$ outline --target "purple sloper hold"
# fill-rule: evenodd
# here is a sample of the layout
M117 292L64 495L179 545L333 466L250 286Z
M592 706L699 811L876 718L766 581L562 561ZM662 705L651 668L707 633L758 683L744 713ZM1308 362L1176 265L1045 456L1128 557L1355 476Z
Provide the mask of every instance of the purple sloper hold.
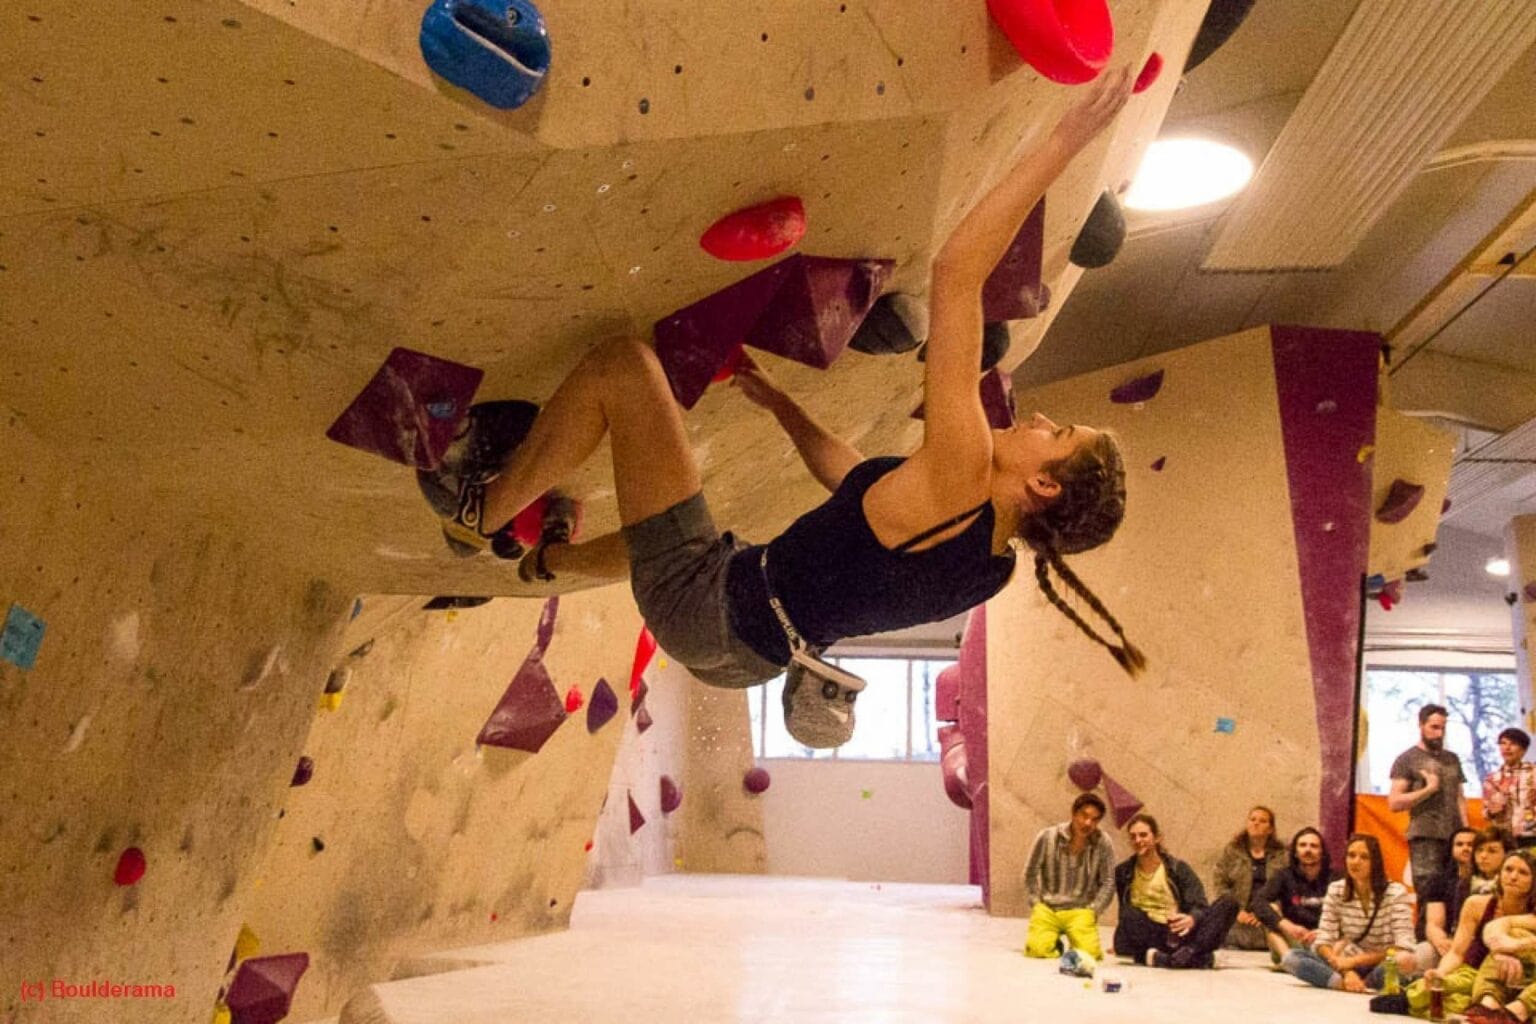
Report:
M1143 804L1127 789L1104 773L1103 778L1107 799L1117 828L1123 828L1128 821L1143 808Z
M634 716L637 729L637 733L642 734L648 730L654 723L653 719L647 708L642 705Z
M988 422L992 429L1003 430L1013 426L1015 419L1015 412L1011 376L995 367L981 378L980 389L982 403Z
M1408 482L1399 478L1394 480L1384 501L1375 513L1375 520L1385 524L1395 524L1401 522L1410 515L1419 504L1425 493L1425 486Z
M982 301L984 320L988 322L1035 318L1047 308L1050 297L1049 289L1041 281L1045 203L1043 197L1026 219L1007 250L984 284Z
M551 596L546 602L542 610L536 633L536 650L541 656L546 652L551 641L557 618L559 601L559 596Z
M314 770L314 762L312 758L306 755L299 758L289 787L300 787L306 785L312 778Z
M225 999L225 1003L230 1010L233 1024L276 1024L289 1013L296 987L309 965L309 955L298 953L247 959L242 961Z
M939 672L935 679L935 713L937 720L945 722L954 722L958 719L961 687L961 676L958 664L952 664Z
M682 791L670 776L662 775L659 780L660 794L660 808L663 814L670 814L680 806L682 799Z
M1070 781L1081 790L1088 791L1096 788L1099 784L1103 777L1102 767L1098 761L1090 758L1082 758L1072 761L1067 768L1067 774Z
M941 747L941 764L943 783L946 795L954 805L966 810L974 810L967 779L967 759L964 736L956 725L948 725L938 729L938 737Z
M685 408L692 408L739 343L748 345L819 368L826 368L840 355L875 301L894 267L894 261L812 257L797 253L656 322L654 329L656 350L676 400Z
M639 808L634 800L632 795L628 795L629 828L631 836L646 824L646 820Z
M749 794L757 795L766 791L771 783L771 776L767 770L759 766L755 766L744 774L743 783L744 788Z
M616 693L604 678L600 678L595 685L587 706L587 714L586 727L589 734L595 733L618 713L619 705Z
M1128 381L1114 388L1110 394L1110 401L1117 404L1132 404L1149 400L1158 394L1163 383L1164 371L1158 370L1152 373Z
M368 384L326 432L327 438L415 468L435 470L454 438L484 375L482 370L403 348L395 348Z
M545 667L538 651L534 650L526 658L483 727L477 739L478 744L537 753L568 716L563 701Z

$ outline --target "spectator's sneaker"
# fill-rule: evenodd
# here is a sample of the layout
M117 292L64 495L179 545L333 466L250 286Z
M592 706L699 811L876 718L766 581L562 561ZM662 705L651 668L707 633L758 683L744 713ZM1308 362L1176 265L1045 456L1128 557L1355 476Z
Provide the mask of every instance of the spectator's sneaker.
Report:
M553 544L569 544L579 531L581 506L576 500L559 491L550 491L544 498L544 507L542 515L539 538L533 549L523 556L518 568L519 578L526 583L542 582L550 583L555 581L555 577L545 564L546 549Z
M496 478L509 455L526 436L538 412L537 405L516 400L479 403L471 407L460 432L435 470L418 470L418 485L429 504L444 521L443 531L451 552L464 557L490 548L500 558L521 558L525 550L503 523L488 532L484 520L484 493L486 485Z

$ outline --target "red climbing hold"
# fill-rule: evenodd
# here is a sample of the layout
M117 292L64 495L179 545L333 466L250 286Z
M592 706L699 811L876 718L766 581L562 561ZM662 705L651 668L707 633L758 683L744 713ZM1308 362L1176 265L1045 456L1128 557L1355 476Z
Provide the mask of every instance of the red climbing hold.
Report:
M732 378L738 369L745 354L744 347L739 343L732 351L724 363L711 379L711 383L720 383Z
M567 713L573 714L581 709L584 706L585 700L578 686L573 685L568 690L564 699L564 706Z
M1114 28L1106 0L988 0L988 8L992 18L1022 58L1044 77L1061 84L1078 84L1090 81L1107 65L1113 50Z
M1153 52L1148 58L1135 80L1132 91L1139 94L1151 87L1159 78L1164 62L1160 53Z
M643 626L637 641L629 685L632 704L638 700L643 674L648 666L657 648L656 640L649 630Z
M700 237L700 246L713 257L728 261L748 261L769 258L794 246L804 235L807 227L803 203L798 197L785 196L757 206L736 211L720 219Z
M593 849L594 845L594 841L589 839L584 845L584 851L589 852Z
M114 873L114 881L119 886L131 886L137 883L144 875L147 867L146 857L141 849L137 847L128 847L121 854Z
M513 520L512 531L515 538L527 549L537 544L541 533L543 517L548 501L548 495L541 495L516 515Z

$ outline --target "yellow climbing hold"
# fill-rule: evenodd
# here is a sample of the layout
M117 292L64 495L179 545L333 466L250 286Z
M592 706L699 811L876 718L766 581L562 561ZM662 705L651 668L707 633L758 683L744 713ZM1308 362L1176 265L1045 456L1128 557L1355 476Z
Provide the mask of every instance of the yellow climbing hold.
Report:
M232 1024L232 1017L230 1009L222 1003L218 1003L215 1007L212 1018L212 1024Z
M246 923L242 923L235 945L235 955L238 960L243 960L256 955L260 949L260 940Z
M344 692L321 694L320 705L320 709L328 711L337 711L341 705Z
M658 667L664 669L666 668L668 663L666 657L663 656L658 658Z
M1364 464L1374 454L1375 446L1371 444L1366 444L1361 447L1357 453L1357 463Z

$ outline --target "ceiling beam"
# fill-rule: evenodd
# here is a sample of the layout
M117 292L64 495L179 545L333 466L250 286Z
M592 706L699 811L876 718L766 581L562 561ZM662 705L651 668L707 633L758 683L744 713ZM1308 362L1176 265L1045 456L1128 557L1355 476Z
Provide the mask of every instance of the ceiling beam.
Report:
M1390 405L1398 411L1413 415L1440 417L1480 429L1504 433L1536 416L1536 375L1508 367L1455 357L1426 348L1390 377Z

